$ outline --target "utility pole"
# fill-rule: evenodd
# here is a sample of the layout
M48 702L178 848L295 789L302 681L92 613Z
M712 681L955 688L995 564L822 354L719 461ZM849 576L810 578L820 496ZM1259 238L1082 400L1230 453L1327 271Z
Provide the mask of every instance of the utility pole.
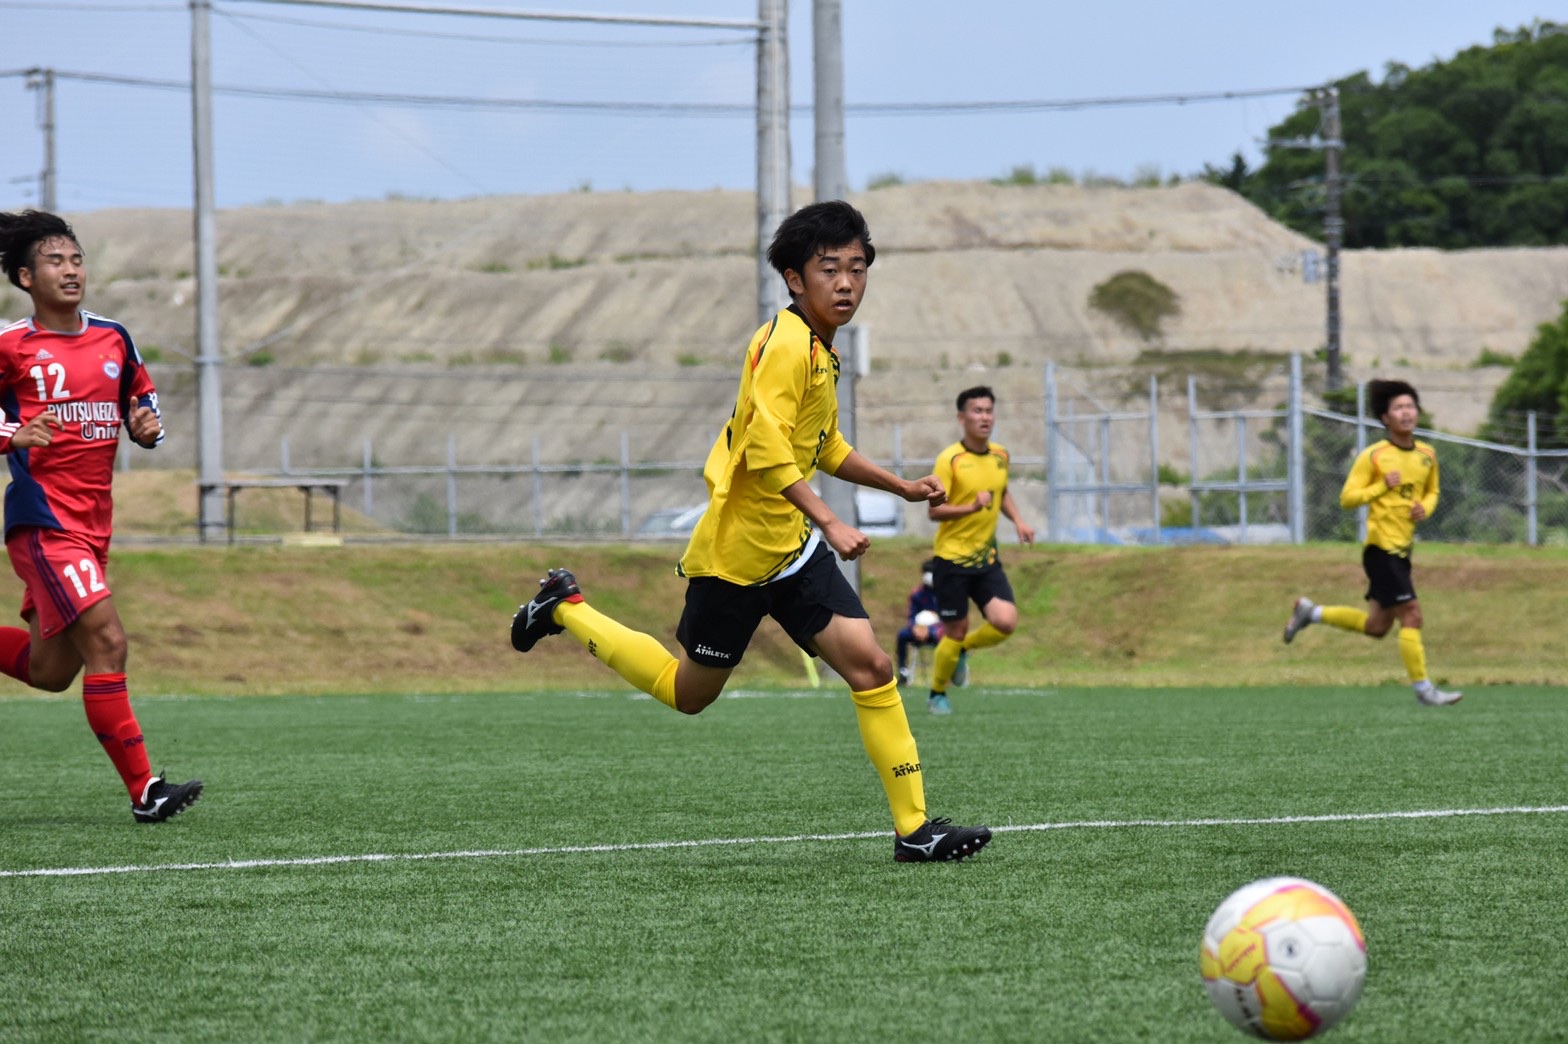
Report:
M55 72L52 68L46 69L33 68L26 71L26 88L40 91L38 102L38 124L43 133L44 143L44 163L38 179L39 187L39 205L41 210L51 213L57 212L55 141Z
M192 35L192 130L194 169L194 241L196 274L197 394L198 539L205 542L209 533L221 534L226 526L223 478L221 359L218 316L217 239L215 214L210 33L211 0L190 0Z
M759 0L758 17L759 29L757 51L757 227L758 325L765 323L784 307L785 289L781 279L767 261L766 252L773 234L790 211L790 175L788 53L786 32L787 0Z
M1341 206L1342 183L1340 169L1343 146L1339 95L1336 87L1330 86L1323 91L1322 137L1325 154L1325 206L1324 229L1326 260L1326 382L1328 390L1333 391L1343 386L1341 345L1340 276L1339 256L1343 233Z
M1342 370L1339 256L1343 237L1341 160L1344 147L1338 89L1333 84L1312 91L1312 99L1320 111L1320 134L1315 138L1270 139L1266 143L1269 147L1319 149L1325 153L1325 179L1324 224L1326 303L1326 387L1332 392L1345 384Z
M848 194L844 125L843 67L841 0L813 0L814 121L815 125L814 190L816 202L844 199ZM853 445L856 435L856 385L861 364L862 339L853 324L839 329L834 347L841 361L837 393L840 434ZM837 517L852 525L859 525L854 484L824 474L820 481L824 501ZM858 594L860 587L859 560L839 561L840 570Z
M844 199L848 192L844 121L843 62L841 16L841 0L813 0L813 50L815 149L814 160L814 187L817 201Z

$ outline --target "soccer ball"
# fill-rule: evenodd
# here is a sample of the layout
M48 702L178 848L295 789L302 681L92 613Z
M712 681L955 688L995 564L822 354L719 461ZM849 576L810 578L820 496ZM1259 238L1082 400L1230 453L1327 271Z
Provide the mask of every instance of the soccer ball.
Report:
M1276 877L1250 883L1225 898L1207 923L1201 945L1200 966L1208 996L1223 1016L1242 1031L1269 1040L1302 1040L1323 1032L1338 1023L1357 1003L1366 973L1365 941L1357 919L1337 896L1322 886L1300 878Z

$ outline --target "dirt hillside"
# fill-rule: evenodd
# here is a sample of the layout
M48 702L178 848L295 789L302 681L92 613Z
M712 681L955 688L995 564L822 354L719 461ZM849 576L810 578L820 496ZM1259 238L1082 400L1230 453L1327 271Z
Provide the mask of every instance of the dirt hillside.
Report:
M441 202L395 201L243 208L219 214L225 463L230 470L304 464L359 464L368 438L380 463L441 463L449 447L466 463L526 460L538 438L544 459L617 459L620 431L630 428L637 460L701 456L734 396L734 359L755 325L754 209L750 194L715 191L692 193L593 193ZM880 252L861 320L870 330L873 371L865 382L861 442L885 455L893 422L932 434L900 448L921 457L948 441L951 392L980 378L1009 389L1011 400L1037 402L1046 360L1074 368L1094 397L1111 403L1158 371L1174 389L1205 350L1279 362L1286 352L1314 353L1324 341L1324 285L1302 280L1302 254L1315 244L1273 222L1235 194L1199 182L1154 190L925 182L858 194ZM1568 295L1568 248L1529 250L1348 252L1343 261L1344 342L1353 379L1391 372L1415 379L1442 427L1473 431L1503 370L1469 368L1484 348L1516 355ZM75 219L92 261L89 308L125 322L151 356L172 417L177 418L158 466L194 466L193 323L191 217L185 211L99 211ZM1087 304L1093 286L1127 268L1146 271L1179 294L1181 312L1145 342ZM0 316L23 315L26 301L11 288L0 292Z

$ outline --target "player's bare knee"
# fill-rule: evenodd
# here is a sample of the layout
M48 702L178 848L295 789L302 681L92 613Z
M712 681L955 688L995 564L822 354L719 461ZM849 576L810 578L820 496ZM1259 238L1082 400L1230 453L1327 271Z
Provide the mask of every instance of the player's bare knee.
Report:
M127 664L128 646L123 630L101 635L99 640L93 642L89 649L85 650L84 660L97 671L108 673L123 673Z
M681 713L691 716L695 716L713 704L722 690L714 691L687 692L677 691L675 697L675 709Z
M1369 637L1376 639L1381 639L1387 634L1390 628L1390 623L1385 621L1381 622L1373 622L1369 621L1365 626L1364 633Z
M867 692L878 689L892 682L894 678L892 659L884 652L878 649L873 653L862 657L852 664L846 665L841 672L845 681L854 692Z
M128 643L125 632L117 616L112 614L89 620L86 616L71 629L71 641L77 652L91 672L123 672L127 661Z
M65 691L74 683L78 671L55 668L47 668L43 670L31 669L29 684L34 688L44 691L57 693Z

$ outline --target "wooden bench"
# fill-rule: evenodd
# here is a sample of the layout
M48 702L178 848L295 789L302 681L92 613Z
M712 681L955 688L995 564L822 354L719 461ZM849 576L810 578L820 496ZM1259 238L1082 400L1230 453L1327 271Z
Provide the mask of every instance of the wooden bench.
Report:
M332 533L341 533L341 491L346 482L333 479L280 479L230 479L217 483L198 483L200 502L204 503L207 493L220 490L226 497L226 525L229 543L234 544L236 535L235 518L235 504L238 494L244 489L299 489L305 497L304 532L312 532L313 497L317 490L324 492L332 499ZM205 528L203 524L201 534L205 540Z

